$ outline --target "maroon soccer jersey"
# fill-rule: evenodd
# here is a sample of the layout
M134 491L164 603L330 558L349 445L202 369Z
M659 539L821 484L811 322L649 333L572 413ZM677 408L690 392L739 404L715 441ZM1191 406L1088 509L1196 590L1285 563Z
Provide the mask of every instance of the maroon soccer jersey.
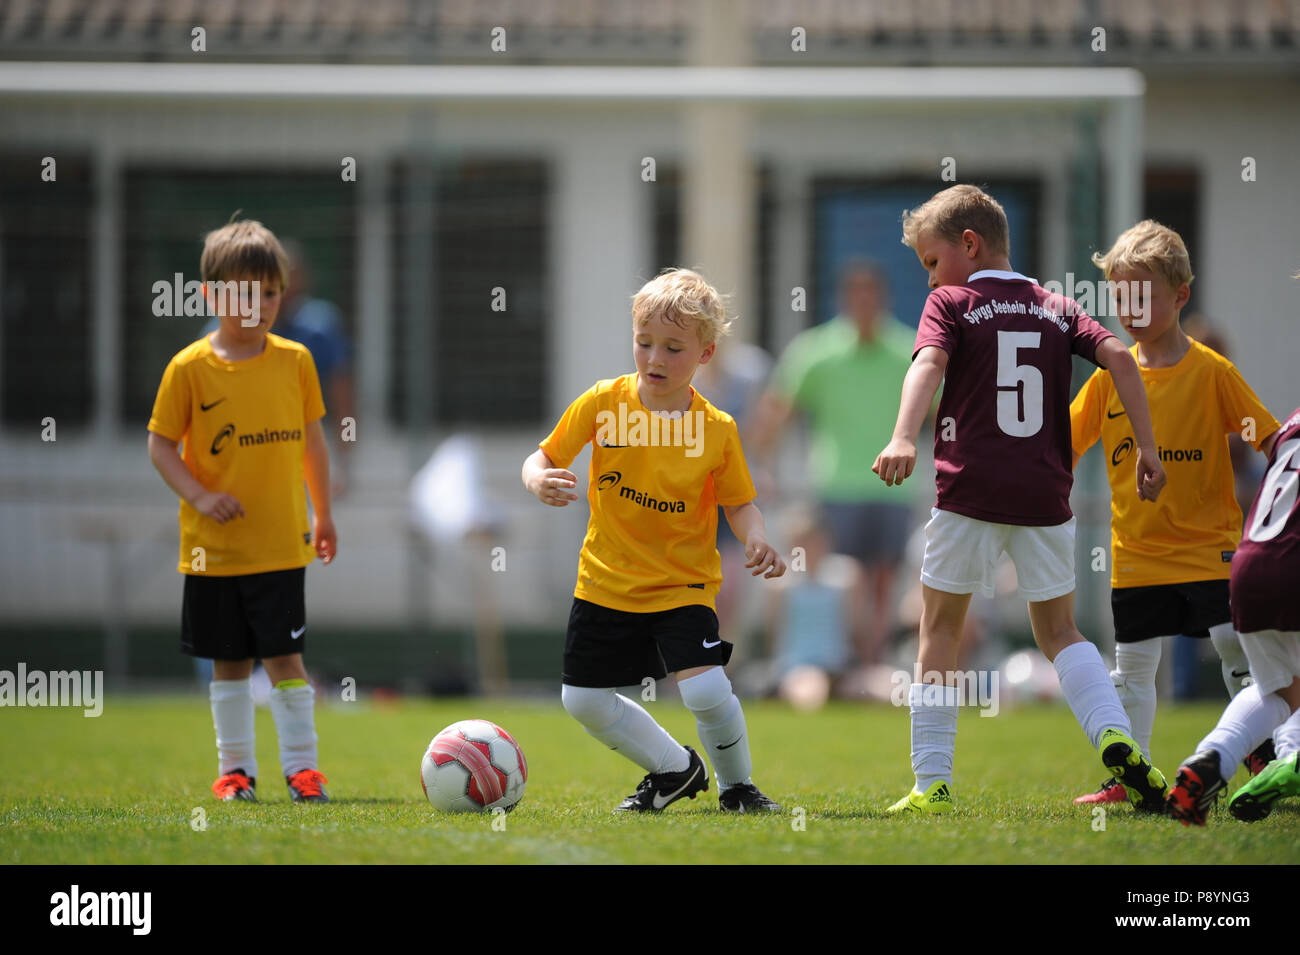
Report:
M1297 505L1300 488L1300 411L1299 407L1281 426L1263 481L1244 523L1242 540L1232 559L1230 582L1231 603L1234 628L1240 633L1274 630L1300 632L1300 601L1297 597L1300 581L1300 509Z
M936 428L937 507L988 522L1030 526L1056 526L1072 518L1068 500L1073 481L1069 407L1073 353L1094 362L1097 346L1112 334L1088 316L1072 299L1050 293L1020 273L986 270L972 274L965 285L940 287L930 293L919 324L913 356L927 345L942 348L949 356Z

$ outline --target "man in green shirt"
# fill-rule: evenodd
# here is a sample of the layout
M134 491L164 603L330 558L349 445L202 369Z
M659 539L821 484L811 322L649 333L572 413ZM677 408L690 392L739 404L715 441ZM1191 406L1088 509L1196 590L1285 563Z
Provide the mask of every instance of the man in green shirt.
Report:
M745 440L759 462L767 462L795 411L807 416L811 434L809 473L826 531L830 534L836 551L856 558L863 565L866 591L872 603L870 631L857 636L859 662L878 662L893 625L892 588L912 522L911 492L884 484L870 471L878 448L888 444L893 432L898 393L911 362L915 332L887 312L887 279L876 265L861 260L844 268L840 280L841 315L797 335L779 361L756 412L751 435Z

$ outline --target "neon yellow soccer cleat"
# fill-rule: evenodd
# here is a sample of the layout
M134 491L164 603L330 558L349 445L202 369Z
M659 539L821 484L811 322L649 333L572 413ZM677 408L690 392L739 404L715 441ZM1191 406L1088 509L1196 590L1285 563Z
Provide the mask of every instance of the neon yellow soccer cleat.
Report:
M953 811L954 805L949 783L942 781L936 781L923 793L915 788L906 796L887 809L888 814L914 813L933 814L947 814Z
M1164 776L1143 754L1136 741L1118 729L1112 728L1103 731L1098 746L1103 762L1114 778L1124 785L1129 800L1136 811L1160 814L1165 811L1165 803L1168 787Z
M1234 793L1228 804L1229 811L1239 820L1249 822L1261 820L1270 814L1274 803L1277 799L1300 795L1300 753L1271 761L1265 769L1248 781Z

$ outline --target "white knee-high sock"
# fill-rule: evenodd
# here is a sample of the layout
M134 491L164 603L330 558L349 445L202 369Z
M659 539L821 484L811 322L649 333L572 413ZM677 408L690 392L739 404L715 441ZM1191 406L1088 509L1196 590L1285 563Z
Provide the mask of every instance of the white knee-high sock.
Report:
M1276 754L1280 758L1292 755L1300 751L1300 708L1276 728L1273 735Z
M255 752L254 708L249 677L240 680L212 681L210 685L210 699L219 757L219 775L223 775L240 768L251 778L256 778L258 770Z
M303 680L285 680L276 685L270 692L270 704L279 742L282 773L287 777L306 769L318 769L317 736L314 727L314 689Z
M751 782L752 761L742 707L723 668L717 667L680 681L678 685L683 702L696 718L697 731L714 769L720 790L734 785Z
M1144 754L1150 757L1150 742L1156 709L1157 697L1155 682L1161 654L1162 638L1153 638L1132 643L1117 643L1116 648L1116 668L1110 675L1120 700L1129 718L1132 737L1140 746Z
M916 779L916 789L923 793L937 780L952 784L956 732L959 704L958 687L933 684L912 684L909 693L909 703L911 719L911 760Z
M1076 719L1095 748L1098 744L1105 729L1116 728L1127 734L1131 733L1131 724L1098 650L1092 643L1085 640L1067 647L1058 654L1053 662L1065 697Z
M1261 694L1257 686L1251 685L1240 691L1229 703L1215 728L1205 737L1197 748L1198 752L1209 749L1216 751L1220 758L1220 771L1226 780L1232 776L1245 757L1270 736L1282 721L1287 719L1289 707L1276 693Z
M1220 658L1222 676L1230 698L1234 697L1244 686L1244 682L1250 675L1249 665L1239 637L1230 622L1225 622L1210 629L1210 638Z
M591 688L562 685L562 702L566 711L581 723L590 735L651 773L681 772L690 766L690 757L684 748L660 726L648 712L633 701L619 694L612 688Z

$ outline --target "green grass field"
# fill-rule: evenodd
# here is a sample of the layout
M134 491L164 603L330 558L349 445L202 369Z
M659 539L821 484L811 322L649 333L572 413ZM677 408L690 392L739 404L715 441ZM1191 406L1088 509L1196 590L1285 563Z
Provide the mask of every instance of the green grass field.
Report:
M215 747L205 698L108 697L101 718L85 719L80 710L8 708L0 712L0 763L8 769L0 795L0 863L165 863L1096 863L1300 863L1300 804L1283 804L1263 823L1248 825L1233 820L1221 801L1207 828L1191 831L1168 819L1135 818L1127 805L1111 809L1100 832L1090 811L1070 805L1070 797L1101 782L1106 773L1064 706L1022 708L985 719L966 709L959 724L955 815L939 819L894 819L881 810L910 787L907 716L894 708L838 705L808 716L775 704L747 704L758 784L788 809L781 817L725 817L717 810L716 789L652 818L614 817L609 809L638 783L642 772L592 739L556 704L484 700L317 705L322 760L333 801L329 806L292 806L282 785L270 712L258 709L259 804L221 804L209 792L215 773ZM434 816L421 791L417 769L425 744L443 725L471 716L491 719L507 727L525 750L530 770L527 794L499 832L489 816ZM1215 705L1163 707L1157 717L1155 757L1169 775L1218 716ZM652 711L680 740L698 746L692 720L677 701L652 704ZM206 813L206 830L191 827L197 808ZM805 829L793 826L795 808L805 810Z

